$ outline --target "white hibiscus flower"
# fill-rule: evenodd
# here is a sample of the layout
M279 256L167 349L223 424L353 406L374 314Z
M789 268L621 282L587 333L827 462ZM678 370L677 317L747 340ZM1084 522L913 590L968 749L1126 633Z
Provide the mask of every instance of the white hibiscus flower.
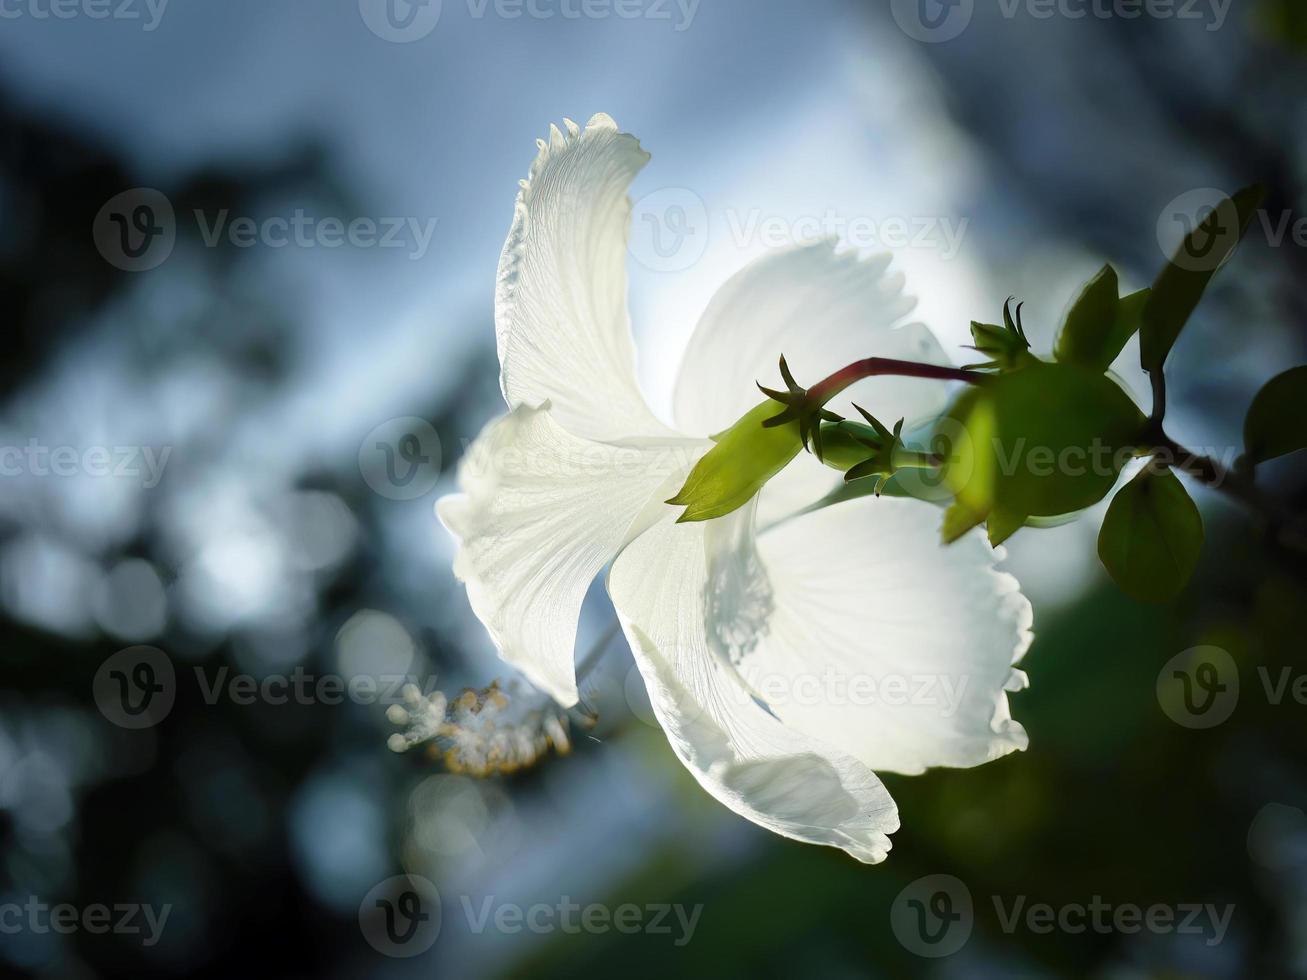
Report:
M791 517L840 483L839 474L802 455L744 508L702 523L677 523L678 509L665 503L712 444L705 436L730 427L761 400L754 381L772 377L781 352L800 376L819 377L868 354L947 363L935 337L921 324L899 325L912 306L884 257L864 262L825 243L767 256L729 280L709 306L689 346L675 391L676 430L657 420L636 385L625 268L631 207L627 189L649 156L605 114L584 127L552 128L522 188L498 273L496 327L502 390L510 412L487 426L460 465L461 494L440 500L437 514L460 543L454 569L503 657L565 708L578 702L574 650L580 606L592 579L611 563L607 587L657 715L677 756L707 791L740 815L789 838L841 848L865 863L883 860L900 817L876 770L916 774L931 766L971 767L1026 747L1026 733L1009 715L1007 693L1025 686L1016 664L1030 643L1030 606L979 531L946 549L938 543L939 511L918 501L862 497ZM938 383L887 377L864 384L858 402L915 419L939 414L945 393ZM830 405L847 416L848 399Z

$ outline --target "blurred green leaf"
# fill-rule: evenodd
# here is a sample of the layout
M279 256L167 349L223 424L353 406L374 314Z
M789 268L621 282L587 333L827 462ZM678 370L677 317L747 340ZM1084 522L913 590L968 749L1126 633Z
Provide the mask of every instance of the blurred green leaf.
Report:
M1173 259L1160 274L1145 305L1141 327L1141 363L1145 370L1153 374L1161 370L1170 351L1216 273L1235 250L1265 196L1264 188L1258 185L1240 191L1214 208L1186 238Z
M1302 51L1307 51L1307 7L1299 0L1262 0L1258 10L1258 21L1261 27L1273 37Z
M765 484L797 456L803 445L797 421L767 429L762 423L778 413L778 405L769 399L749 412L730 429L716 437L716 444L695 466L678 494L666 503L687 508L678 522L703 521L727 515L747 503Z
M1197 565L1204 541L1204 527L1199 511L1180 481L1169 471L1158 472L1149 466L1122 489L1113 500L1100 531L1098 547L1100 558L1117 585L1133 598L1147 602L1164 602L1176 597L1189 581Z
M1249 460L1256 464L1307 448L1307 366L1300 366L1275 377L1263 387L1254 400L1245 422L1244 433L1246 452Z

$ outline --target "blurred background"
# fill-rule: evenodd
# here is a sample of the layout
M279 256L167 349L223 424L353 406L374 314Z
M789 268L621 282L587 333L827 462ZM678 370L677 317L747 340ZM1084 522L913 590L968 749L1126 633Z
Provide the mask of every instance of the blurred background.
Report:
M449 570L453 546L431 512L467 442L500 410L493 330L493 278L518 187L549 124L607 111L654 155L633 190L632 310L648 397L665 411L680 350L716 286L759 253L822 229L894 257L928 322L960 363L970 319L994 320L1008 295L1021 297L1035 349L1045 351L1077 287L1110 260L1133 290L1151 282L1202 196L1264 180L1272 229L1256 228L1172 357L1173 435L1198 447L1237 447L1244 408L1266 378L1307 358L1307 241L1273 235L1280 218L1307 219L1307 16L1298 0L1138 4L817 0L625 0L621 3L325 0L5 0L0 7L0 667L0 906L168 906L163 928L53 930L27 911L0 919L0 974L45 977L543 977L580 975L1266 977L1307 975L1307 705L1267 695L1259 671L1304 673L1304 569L1266 545L1242 512L1200 490L1210 541L1197 582L1171 607L1141 607L1115 592L1096 562L1096 519L1013 539L1009 563L1036 604L1030 690L1013 699L1032 748L982 769L887 779L904 821L888 863L869 869L834 851L789 843L736 817L698 790L653 724L628 652L616 648L589 686L599 725L573 734L574 751L511 777L472 781L421 754L387 750L398 677L451 692L509 678ZM1222 942L1183 932L1005 929L993 897L1032 903L1234 904ZM672 933L476 928L484 909L564 902L701 908L689 942ZM950 957L922 958L894 931L895 898L925 875L962 881L976 906L970 939ZM1223 649L1243 687L1226 721L1200 729L1157 693L1171 659L1199 645ZM423 877L442 897L424 943L395 952L367 912L403 872ZM140 678L168 690L144 716L114 709L114 687ZM1265 470L1277 493L1307 500L1307 472L1292 458ZM601 641L613 617L600 593L587 605L581 644ZM262 681L298 677L318 693L274 703ZM1145 399L1133 342L1117 366L1124 383ZM342 699L312 685L362 680Z

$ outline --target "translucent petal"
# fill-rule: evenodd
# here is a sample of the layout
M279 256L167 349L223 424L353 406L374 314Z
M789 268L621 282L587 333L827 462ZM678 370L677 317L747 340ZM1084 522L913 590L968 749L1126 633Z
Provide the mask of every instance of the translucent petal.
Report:
M547 408L521 408L489 425L469 449L458 471L461 494L444 498L437 503L438 517L460 542L453 572L466 584L471 605L506 660L565 707L577 703L574 651L579 613L588 586L624 543L633 522L670 482L680 481L703 447L686 441L627 445L604 444L581 439L565 430Z
M596 114L583 131L569 120L566 133L553 126L518 196L514 219L500 262L496 294L496 330L503 394L510 408L551 403L556 421L577 436L602 442L669 433L648 410L636 380L627 301L626 259L631 207L627 192L632 180L649 158L634 137L619 132L611 117Z
M649 692L652 706L677 755L708 793L739 814L772 831L797 840L842 848L857 859L871 864L883 860L891 846L888 835L899 828L897 808L881 782L868 767L847 754L784 725L752 698L722 652L722 638L710 635L719 613L714 606L717 589L711 555L726 551L737 533L752 526L752 505L734 515L704 524L675 525L664 519L624 549L610 571L609 590Z
M923 324L900 324L916 302L903 294L903 277L888 272L889 256L861 260L852 252L838 253L831 241L770 254L746 267L725 284L710 303L691 340L676 384L675 411L678 426L687 432L709 434L726 428L757 403L756 382L779 388L778 359L783 353L799 384L810 386L851 361L876 356L945 364L948 360L934 336ZM831 403L832 410L851 417L853 400L891 423L902 416L911 421L934 417L945 405L946 387L938 382L893 378L865 380Z
M831 506L779 526L757 538L757 564L765 572L773 606L758 644L740 661L744 682L787 724L840 747L878 771L917 773L931 766L973 767L1027 746L1026 732L1010 715L1007 692L1025 687L1025 675L1013 668L1031 644L1031 608L1012 577L995 569L999 555L976 530L947 548L938 542L939 510L913 500L866 497Z

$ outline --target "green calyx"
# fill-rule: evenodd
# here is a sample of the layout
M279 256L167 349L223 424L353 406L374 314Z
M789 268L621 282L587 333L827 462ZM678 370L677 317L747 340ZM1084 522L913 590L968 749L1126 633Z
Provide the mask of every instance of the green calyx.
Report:
M892 477L903 468L928 468L935 464L929 455L906 449L901 436L904 420L899 419L892 431L859 406L854 405L867 424L846 420L822 425L823 463L844 473L846 483L869 479L876 479L874 492L878 496Z
M1002 326L972 321L971 328L973 342L972 349L990 358L988 362L966 366L970 369L1004 371L1014 370L1034 359L1029 352L1031 345L1025 333L1021 317L1022 305L1018 304L1014 317L1011 308L1012 299L1004 305L1004 322Z
M785 357L781 355L779 365L783 380L787 388L784 392L758 385L759 390L769 397L772 413L762 424L769 428L797 425L802 448L810 449L819 460L823 457L823 422L842 422L841 416L824 408L808 390L797 384L788 366ZM773 402L784 406L780 413L775 412L776 406Z
M1002 373L993 384L963 391L936 426L935 444L945 446L943 480L955 498L945 521L944 539L951 542L981 522L987 522L992 543L1000 543L1032 518L1054 517L1085 509L1103 499L1112 490L1121 470L1143 440L1148 421L1126 393L1112 380L1095 370L1075 364L1053 364L1031 358L1027 366Z
M783 470L803 449L804 441L797 421L771 426L763 424L775 414L775 403L767 401L754 408L729 429L714 438L716 444L695 466L677 495L665 502L686 508L677 523L704 521L727 515L748 503L769 480Z

